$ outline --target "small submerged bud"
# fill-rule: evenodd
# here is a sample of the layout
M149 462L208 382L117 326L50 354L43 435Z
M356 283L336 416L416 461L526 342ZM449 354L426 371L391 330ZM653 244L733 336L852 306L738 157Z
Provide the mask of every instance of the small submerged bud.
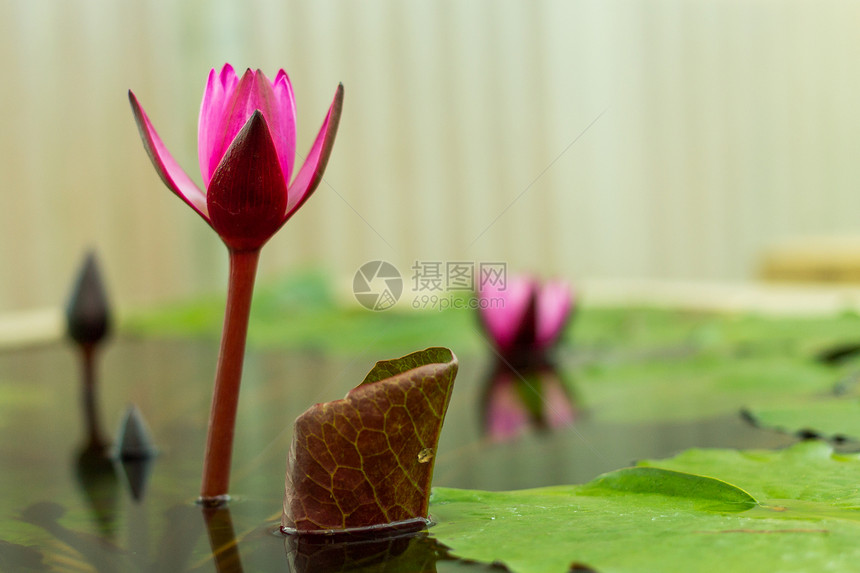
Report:
M137 502L142 501L151 468L152 458L156 455L157 451L153 444L150 432L139 409L133 403L126 410L120 423L114 457L119 461L132 497Z
M126 410L119 428L116 450L116 457L122 461L148 459L154 456L156 452L149 430L138 408L134 405L130 405Z

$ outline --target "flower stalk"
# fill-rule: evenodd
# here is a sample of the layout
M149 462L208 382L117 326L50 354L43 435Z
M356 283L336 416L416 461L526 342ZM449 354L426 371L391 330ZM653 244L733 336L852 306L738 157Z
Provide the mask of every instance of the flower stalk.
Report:
M229 253L229 281L225 315L211 407L204 460L200 502L208 506L216 506L228 501L228 497L233 439L251 303L260 249L240 251L231 249Z
M260 71L246 70L240 77L228 63L220 71L210 70L201 106L198 127L198 154L203 186L198 186L172 157L134 94L129 92L130 105L145 149L164 184L200 216L219 236L229 250L230 272L227 304L206 445L200 502L207 505L219 505L227 500L234 430L251 300L260 249L305 203L320 183L334 143L343 103L343 86L339 85L322 125L301 166L296 169L296 112L292 86L287 73L280 69L272 81Z
M96 386L96 356L97 345L93 343L81 344L82 387L81 400L83 408L88 448L104 452L108 449L108 441L104 436L99 419L98 400Z
M82 379L81 404L83 410L85 430L87 438L87 449L104 454L108 445L108 440L104 437L99 420L96 367L96 353L110 333L112 320L105 286L95 253L89 251L80 269L66 306L66 331L70 339L75 342L80 351Z

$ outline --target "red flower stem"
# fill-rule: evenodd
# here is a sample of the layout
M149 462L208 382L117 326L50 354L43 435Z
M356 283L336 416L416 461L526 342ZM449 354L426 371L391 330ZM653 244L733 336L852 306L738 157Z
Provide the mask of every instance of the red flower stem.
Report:
M230 267L229 284L221 343L210 415L204 462L200 502L206 505L219 505L227 501L229 483L234 432L249 316L260 249L242 251L230 249Z
M96 351L96 343L81 344L82 376L83 381L81 398L83 406L87 438L87 448L94 450L106 450L107 442L101 429L98 413L96 389L95 357Z

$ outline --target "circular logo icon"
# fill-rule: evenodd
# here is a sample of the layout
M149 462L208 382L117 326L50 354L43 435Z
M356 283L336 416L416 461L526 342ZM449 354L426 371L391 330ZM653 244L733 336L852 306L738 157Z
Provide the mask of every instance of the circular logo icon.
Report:
M394 306L401 296L403 289L403 280L397 268L385 261L371 261L361 266L354 275L353 286L354 296L361 305L370 310L379 311L386 310Z

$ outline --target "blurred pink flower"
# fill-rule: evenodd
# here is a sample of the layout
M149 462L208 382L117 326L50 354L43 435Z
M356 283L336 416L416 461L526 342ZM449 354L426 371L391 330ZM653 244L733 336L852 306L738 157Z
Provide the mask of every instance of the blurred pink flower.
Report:
M513 353L543 353L552 347L559 339L574 306L573 294L568 284L559 280L546 282L542 286L539 281L531 277L509 277L503 290L493 285L485 285L478 294L480 314L484 326L501 355L509 355Z
M272 82L260 71L247 70L240 78L228 63L219 71L211 69L201 105L198 128L198 156L205 191L199 188L173 158L161 140L134 94L130 90L129 98L142 140L155 168L166 186L197 212L219 235L231 250L258 250L306 202L321 180L336 136L342 105L343 87L338 85L333 102L306 159L293 178L296 149L296 116L293 90L287 74L281 69Z

